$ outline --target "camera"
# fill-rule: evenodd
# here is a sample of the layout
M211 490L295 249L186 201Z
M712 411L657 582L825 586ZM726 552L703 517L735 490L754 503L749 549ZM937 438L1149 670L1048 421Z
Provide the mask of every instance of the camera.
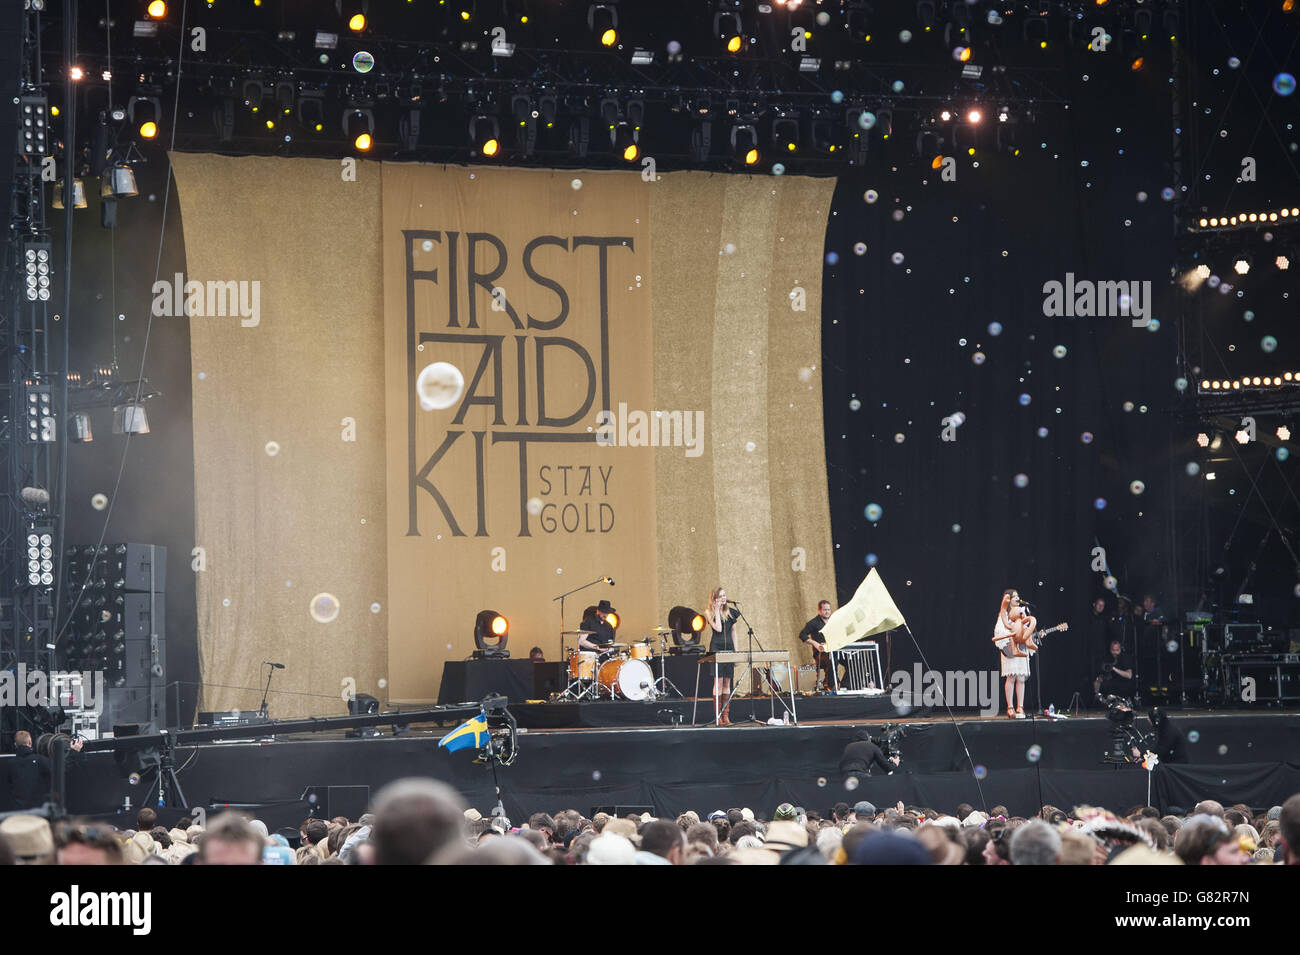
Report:
M888 724L883 724L879 737L873 737L872 741L878 746L887 758L901 757L901 741L906 735L906 727L899 724Z

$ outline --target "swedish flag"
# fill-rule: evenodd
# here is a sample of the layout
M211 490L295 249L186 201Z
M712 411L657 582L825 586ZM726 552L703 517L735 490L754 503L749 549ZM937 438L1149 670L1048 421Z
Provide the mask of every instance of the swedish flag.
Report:
M450 752L456 751L467 748L480 748L487 743L489 736L487 720L483 711L478 716L462 724L442 738L438 745Z

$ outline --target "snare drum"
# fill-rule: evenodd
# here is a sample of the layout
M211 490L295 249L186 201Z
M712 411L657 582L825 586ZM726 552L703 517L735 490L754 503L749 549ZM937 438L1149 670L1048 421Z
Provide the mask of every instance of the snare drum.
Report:
M569 677L573 680L591 680L596 678L596 669L597 653L593 651L575 650L570 653L568 664Z
M648 643L635 643L630 646L630 659L637 660L649 661L653 655L653 647Z
M611 659L602 664L599 669L599 685L611 699L619 699L638 701L649 699L653 691L654 677L649 665L642 660L632 659Z

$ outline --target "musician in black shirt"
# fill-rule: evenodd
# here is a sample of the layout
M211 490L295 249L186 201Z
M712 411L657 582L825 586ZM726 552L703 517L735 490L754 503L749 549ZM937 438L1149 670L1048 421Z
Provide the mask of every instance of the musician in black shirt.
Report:
M798 637L813 650L814 661L817 665L819 676L819 689L830 691L832 687L831 655L823 642L817 639L815 635L821 632L832 613L830 601L823 600L818 603L818 615L808 621L800 632ZM845 666L841 662L839 666Z
M608 600L603 600L596 606L587 608L579 629L590 633L579 638L579 648L585 650L602 651L616 639L614 629L606 620L609 613L617 613Z

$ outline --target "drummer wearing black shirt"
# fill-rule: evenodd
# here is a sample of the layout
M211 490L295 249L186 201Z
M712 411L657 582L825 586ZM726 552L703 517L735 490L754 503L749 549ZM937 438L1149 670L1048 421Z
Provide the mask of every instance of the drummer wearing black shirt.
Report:
M617 613L608 600L601 600L598 605L587 609L579 629L590 632L579 638L579 649L600 652L615 640L614 628L606 621L607 614Z
M822 631L832 612L830 602L822 599L818 605L818 615L807 622L799 634L799 638L811 648L819 673L819 685L829 691L832 687L831 655L823 642L814 636Z

